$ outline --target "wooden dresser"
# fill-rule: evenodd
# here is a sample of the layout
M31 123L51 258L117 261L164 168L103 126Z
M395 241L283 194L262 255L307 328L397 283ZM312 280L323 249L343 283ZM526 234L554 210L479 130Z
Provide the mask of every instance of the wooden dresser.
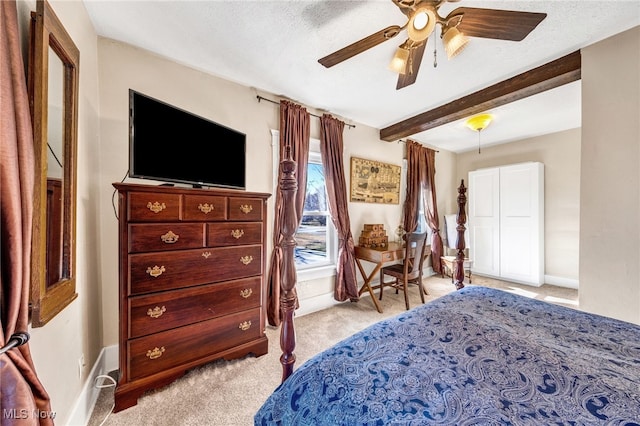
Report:
M119 356L120 376L115 392L115 412L133 406L144 391L168 384L191 368L220 358L231 359L253 354L258 357L267 353L268 341L264 332L266 297L264 277L266 261L265 249L266 231L266 201L270 194L231 190L197 189L114 183L119 195Z

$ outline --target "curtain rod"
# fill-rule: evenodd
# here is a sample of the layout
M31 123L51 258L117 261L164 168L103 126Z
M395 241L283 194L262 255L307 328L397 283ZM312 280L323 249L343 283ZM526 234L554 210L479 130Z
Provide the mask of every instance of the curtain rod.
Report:
M405 143L405 145L407 141L400 139L399 140L398 138L397 143ZM439 153L439 150L433 150L437 153Z
M259 103L262 99L263 100L270 102L274 104L278 104L279 106L279 102L268 99L259 95L257 95L257 97ZM346 126L350 128L355 128L356 126L351 124L345 123L345 127ZM322 117L315 114L309 113L312 116L319 118L321 118Z

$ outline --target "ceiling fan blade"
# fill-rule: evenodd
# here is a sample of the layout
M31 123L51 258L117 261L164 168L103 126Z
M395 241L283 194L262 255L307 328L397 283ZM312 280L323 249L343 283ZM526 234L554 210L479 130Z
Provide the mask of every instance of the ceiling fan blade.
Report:
M396 36L400 31L402 27L395 25L386 28L347 46L318 60L319 63L328 68L367 50L379 44Z
M421 45L417 47L410 50L409 58L407 62L407 73L399 75L397 83L396 90L400 89L415 83L422 60L423 55L427 44L427 39Z
M522 41L540 22L546 18L547 14L543 13L490 9L462 7L454 9L447 17L446 21L459 15L463 15L461 22L456 28L467 36L516 41Z

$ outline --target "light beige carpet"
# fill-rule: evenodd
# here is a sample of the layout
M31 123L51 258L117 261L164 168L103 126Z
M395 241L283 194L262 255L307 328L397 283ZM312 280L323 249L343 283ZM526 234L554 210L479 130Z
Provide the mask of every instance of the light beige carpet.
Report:
M154 426L171 425L221 425L225 426L252 425L254 414L280 382L282 371L279 359L281 352L279 345L280 329L268 326L266 332L269 339L269 353L259 358L251 356L231 361L217 361L192 370L168 386L144 394L135 406L117 413L109 414L113 403L113 388L102 389L88 426L99 426L106 417L105 425L150 425ZM352 334L384 318L404 312L404 299L402 293L397 295L391 290L385 290L382 302L384 313L378 313L369 297L364 297L357 303L347 302L332 308L295 318L297 367L314 355ZM473 284L499 288L536 298L577 308L578 292L574 290L545 285L538 288L479 277L473 277ZM455 290L450 279L433 276L423 280L429 292L426 300L431 300ZM410 296L411 308L421 304L417 287L413 287Z

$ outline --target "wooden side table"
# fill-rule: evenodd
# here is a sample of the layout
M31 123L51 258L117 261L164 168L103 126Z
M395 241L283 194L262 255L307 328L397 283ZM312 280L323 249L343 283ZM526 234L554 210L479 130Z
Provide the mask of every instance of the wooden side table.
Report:
M441 256L442 272L442 276L444 279L445 270L449 272L445 274L451 277L453 284L454 276L454 272L456 256ZM468 259L465 259L463 265L464 273L463 275L469 279L469 283L472 284L472 274L471 269L472 265L472 261Z

